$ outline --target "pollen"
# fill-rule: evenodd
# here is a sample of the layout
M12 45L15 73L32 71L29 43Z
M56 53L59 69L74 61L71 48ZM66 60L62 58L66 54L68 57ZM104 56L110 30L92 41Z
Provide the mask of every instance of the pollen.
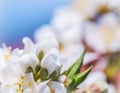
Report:
M4 57L5 61L8 61L9 60L10 54L6 54Z
M63 44L59 43L59 49L60 51L64 51L64 47Z
M32 83L30 81L28 84L29 89L32 85Z
M24 76L21 76L20 79L23 80L24 78Z
M12 49L10 48L8 48L8 53L4 55L4 60L7 61L9 60L11 53Z
M17 83L14 84L16 85L21 85L22 83L21 82L17 82Z
M7 84L6 87L9 87L11 85Z
M18 86L17 93L23 93L23 91L22 82L18 82L14 84Z
M51 88L51 90L50 88L51 93L55 93L55 90Z

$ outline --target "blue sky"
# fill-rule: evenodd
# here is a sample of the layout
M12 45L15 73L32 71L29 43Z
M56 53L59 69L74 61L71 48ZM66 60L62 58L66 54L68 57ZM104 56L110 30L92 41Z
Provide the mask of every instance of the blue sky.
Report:
M45 24L49 23L51 18L53 15L54 10L58 7L63 6L69 4L70 0L7 0L0 0L0 43L6 42L9 45L16 43L20 43L22 38L25 36L28 36L32 38L34 31L42 25Z

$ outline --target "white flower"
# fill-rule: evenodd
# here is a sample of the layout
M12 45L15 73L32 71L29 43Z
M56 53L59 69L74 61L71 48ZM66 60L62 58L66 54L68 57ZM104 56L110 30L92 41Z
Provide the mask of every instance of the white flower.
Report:
M21 67L20 64L22 64L18 61L22 58L20 56L16 55L11 50L10 53L8 56L8 57L7 61L3 61L5 65L2 67L1 66L0 75L0 80L1 86L0 84L1 93L7 93L5 92L10 93L17 93L20 92L19 93L23 93L19 91L21 91L23 90L19 90L19 87L22 83L22 79L23 79L25 75L24 71ZM3 57L4 59L4 56L1 56L1 58ZM24 60L26 60L25 58ZM18 90L18 92L16 91ZM1 49L2 51L2 48ZM4 48L3 49L4 51Z
M96 92L101 93L105 92L106 93L105 91L107 91L107 93L116 93L116 90L114 89L116 89L114 85L110 84L107 83L105 74L104 73L99 71L95 71L95 72L90 73L86 79L85 82L84 82L79 86L79 90L78 90L74 93L83 93L83 91L86 92Z
M4 46L0 48L0 62L1 66L0 64L0 70L5 66L11 55L11 48L10 47L6 47L6 45L2 45Z
M59 60L59 55L58 50L54 49L53 49L47 53L43 58L41 62L41 67L46 68L47 69L49 74L50 74L54 71L59 67L61 66Z
M26 54L24 54L20 61L22 61L22 58L24 62L22 64L26 67L25 63L26 65L27 63L28 62L30 66L34 69L37 64L39 63L38 58L40 52L43 52L43 56L44 55L41 61L41 65L43 68L47 68L50 72L49 74L53 72L58 64L59 65L60 65L58 61L59 54L58 49L58 44L56 40L54 38L50 37L43 37L40 42L41 43L34 44L33 46L33 43L29 43L33 41L29 40L31 39L25 38L23 40L25 44L24 51L26 51L26 46L27 47L31 47L31 48L28 53L26 52ZM54 69L51 71L49 70ZM51 67L52 65L52 69Z
M110 7L115 8L119 8L120 2L120 0L106 0L106 2Z
M61 62L67 64L65 68L67 69L68 68L72 65L74 61L72 61L78 59L82 52L83 52L84 48L82 44L81 45L82 37L81 22L82 22L81 18L78 17L80 17L79 13L76 12L78 11L71 10L68 8L63 8L59 10L58 9L54 16L52 21L52 25L46 25L42 27L36 31L35 36L34 36L37 43L41 42L43 38L50 37L51 39L54 38L58 41L60 53L61 53L60 60L61 58ZM85 64L90 62L91 61L96 59L98 55L94 56L91 56L91 54L87 54L87 57L85 57ZM69 18L70 16L70 20ZM64 22L65 20L65 24Z
M119 44L120 38L120 25L119 27L120 23L119 24L118 20L115 14L111 13L109 13L105 15L101 18L99 23L97 24L91 24L93 23L88 24L86 31L86 37L85 37L87 44L93 48L97 51L102 53L107 52L115 52L119 50L120 48L120 42Z
M107 4L106 3L106 0L75 0L74 3L75 1L74 6L74 8L75 6L77 10L78 9L81 14L85 17L93 17L96 13L98 9L99 8L103 5Z
M48 72L48 76L46 76L44 77L47 79L49 75L53 74L54 70L59 76L60 72L61 65L59 62L59 57L58 44L56 40L54 38L50 37L43 37L40 42L40 43L35 44L28 38L24 38L23 41L24 45L24 49L14 49L13 51L8 51L10 50L6 47L4 48L0 48L0 50L2 53L0 54L1 62L5 64L4 65L0 71L0 89L1 93L40 93L40 92L45 93L52 93L53 91L56 93L66 93L66 89L63 83L62 83L58 81L52 81L53 77L51 76L49 77L51 79L47 81L47 82L43 80L44 76L43 77L38 77L38 75L42 73L42 74L47 73L47 72L43 72L45 71L39 73L39 67L44 70L48 71ZM5 57L6 58L6 54L9 54L9 55L6 61ZM41 59L38 57L42 57ZM8 53L10 52L10 54ZM37 76L37 80L36 78ZM41 53L43 54L40 54ZM47 83L44 83L45 82Z
M37 44L38 43L39 43L46 38L49 38L50 40L50 38L55 40L54 36L53 29L52 27L48 25L45 25L41 27L42 28L37 29L35 33L34 34L34 38Z
M64 85L63 84L63 83L52 81L48 81L50 80L46 81L45 81L39 84L38 87L39 89L37 93L41 93L39 92L46 93L66 93L66 89Z
M40 52L43 52L43 58L41 60L40 64L42 68L46 68L48 71L50 75L57 67L58 66L60 66L58 58L59 58L58 45L57 41L53 38L51 37L45 37L41 38L41 39L40 43L39 43L32 45L34 44L29 42L32 42L30 39L26 38L23 39L23 41L25 44L24 51L26 51L26 47L29 47L28 50L31 46L31 48L28 53L23 55L23 57L21 57L20 62L23 66L27 67L27 65L31 66L34 70L36 66L36 65L40 63L39 62L38 57Z
M9 80L11 83L8 84L8 82L4 83L2 81L1 85L1 89L2 93L7 93L5 92L10 93L28 93L26 92L33 93L37 93L33 91L37 91L34 89L38 86L37 85L34 80L33 77L32 73L27 74L19 78L12 74L12 73L14 73L9 71L10 74L7 76L10 77L6 79ZM19 79L17 80L11 81L11 79L15 79L13 78ZM7 72L6 74L8 74ZM4 79L3 81L5 81ZM14 76L11 76L12 75Z
M58 40L60 53L60 59L63 59L59 61L63 62L61 63L65 63L69 64L69 66L65 67L66 69L73 64L74 61L72 60L76 60L80 56L84 49L82 45L77 42L80 42L79 36L75 36L80 34L76 33L80 31L77 30L77 32L72 31L73 29L70 31L71 30L65 31L61 31L61 32L56 30L55 32L54 29L51 27L47 25L45 26L44 26L35 33L35 39L37 43L39 43L43 40L42 39L47 37L51 38L50 40L54 39L55 38ZM66 61L66 59L68 59L69 59L69 63L68 60ZM48 47L47 45L43 47ZM66 36L67 35L69 36Z
M13 62L7 61L9 62L0 72L0 78L1 88L0 86L2 93L7 93L5 92L10 93L17 93L18 86L17 83L21 82L21 77L25 76L24 75L24 74L22 70L19 65L20 64L11 63Z
M75 0L74 3L74 8L75 6L76 10L80 10L79 11L82 15L83 16L87 18L92 17L93 17L97 14L99 9L103 6L107 6L109 9L116 10L114 9L119 8L120 1L118 0Z
M58 41L61 54L61 58L62 60L60 61L68 65L65 66L68 67L72 64L73 64L74 60L78 59L84 49L84 46L82 44L83 35L84 33L82 27L84 23L83 24L84 20L84 18L80 15L82 14L79 14L77 10L76 10L72 7L64 7L66 8L62 7L64 8L59 9L56 11L54 16L52 20L52 28L56 28L52 30L50 28L49 32L51 31L53 32L55 36ZM90 61L94 60L99 56L96 54L94 54L96 56L90 56L93 55L91 52L91 54L87 54L85 57L85 64L90 62Z
M41 42L43 38L50 37L51 39L52 40L55 36L57 40L58 40L60 53L60 61L63 66L62 67L61 73L68 69L75 61L76 60L80 57L84 49L83 45L82 45L78 42L80 42L79 40L81 39L76 38L74 34L73 33L75 32L73 31L74 32L71 31L64 34L64 30L63 32L59 32L62 33L60 37L60 34L59 35L56 30L56 33L54 30L54 34L52 28L49 26L43 26L41 29L36 32L35 36L37 43L40 43ZM87 54L85 57L84 65L85 64L86 64L93 60L95 60L98 56L99 55L95 54L90 53L92 54ZM68 39L67 36L65 37L65 35L67 35L68 35ZM75 33L77 34L76 31ZM71 37L72 34L73 36ZM46 47L48 46L43 46ZM63 34L64 36L62 36Z
M34 43L28 38L27 37L23 39L23 42L25 46L24 45L24 49L23 53L28 53L32 52L36 54L37 56L39 52L42 51L45 53L46 53L53 48L58 48L58 44L56 40L54 39L56 38L50 37L44 37L43 35L43 38L41 34L40 38L41 36L41 40L36 44L32 44Z
M85 84L89 86L94 83L96 82L94 81L106 81L106 77L104 73L99 71L94 71L96 72L91 72L86 79L84 83Z
M85 52L86 51L84 51L82 56L68 69L66 70L69 72L65 73L61 73L61 70L62 66L60 63L60 56L58 46L58 44L54 38L51 39L50 37L46 37L42 38L40 43L34 44L29 38L25 38L23 39L24 47L23 49L16 49L10 52L9 58L5 61L2 60L3 63L6 62L5 64L0 71L0 89L1 93L41 93L39 92L46 93L65 93L68 91L72 91L83 81L90 71L91 69L91 67L84 72L85 73L80 74L77 72L81 67L82 62ZM68 83L75 84L73 88L71 89L70 90L70 85L67 85ZM76 79L76 82L70 82L69 79L73 80ZM6 56L4 56L2 55L0 56L4 58ZM71 77L73 74L74 78L72 79ZM62 76L65 75L65 78L59 76ZM62 79L62 80L60 79L61 77ZM68 79L68 81L65 80ZM2 52L2 47L1 50ZM7 49L6 47L5 50Z
M57 30L59 30L59 31L67 29L77 25L78 26L79 25L80 27L80 25L83 20L83 19L80 13L73 8L72 6L67 6L69 7L63 7L56 10L52 20L51 22L53 27Z
M26 68L30 66L34 69L35 69L36 65L39 64L39 61L36 55L32 53L28 54L25 54L20 57L20 59L18 59L19 65L20 63L21 68L25 70Z

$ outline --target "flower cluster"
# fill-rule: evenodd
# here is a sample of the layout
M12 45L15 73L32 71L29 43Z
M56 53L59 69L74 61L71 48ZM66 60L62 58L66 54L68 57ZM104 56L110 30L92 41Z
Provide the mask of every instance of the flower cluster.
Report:
M108 89L108 93L115 93L115 90L119 90L120 88L120 84L118 84L119 80L118 80L120 72L120 43L119 44L120 38L120 9L119 4L120 6L120 1L118 0L74 0L72 5L70 5L60 8L56 10L52 19L49 25L45 25L36 31L35 36L34 34L35 40L38 44L41 40L40 34L41 35L47 34L44 37L53 36L57 39L60 52L60 61L66 65L64 69L68 69L70 65L72 65L74 61L78 59L85 47L86 49L87 47L87 54L86 52L84 63L83 62L84 67L83 69L90 66L91 64L94 65L93 72L98 73L98 71L105 75L105 79L97 80L105 83L99 83L101 84L96 83L95 78L91 78L95 81L90 84L90 85L86 84L85 85L84 87L80 88L80 91L78 90L81 93L87 93L89 89L89 92L94 93L96 89L98 93L101 93L105 91L101 91L101 85L103 90L107 88ZM99 88L93 86L98 86L99 84ZM91 88L92 85L93 89L92 91ZM89 82L89 80L91 79L87 78ZM101 77L101 73L100 76L98 77ZM112 85L112 88L108 88L111 87ZM81 90L84 89L84 91Z
M79 73L80 69L82 65L85 52L85 50L82 55L82 56L69 67L69 69L64 69L66 65L60 63L59 57L60 53L59 54L59 49L57 41L53 38L48 38L46 37L42 39L40 43L36 44L33 43L30 39L26 37L26 38L23 39L24 47L23 49L16 49L12 50L11 48L7 47L4 44L0 49L0 93L70 93L77 89L78 85L84 81L90 71L92 67L89 68L85 71L81 73Z
M35 43L27 37L23 39L24 47L23 49L16 49L12 50L12 48L4 45L0 48L0 93L72 93L70 92L79 93L115 93L120 92L120 79L119 81L120 73L120 42L119 44L120 38L120 0L74 0L73 6L63 7L56 11L49 25L45 25L36 31L34 35ZM89 74L92 68L91 65L94 65L92 72ZM85 47L88 50L84 50ZM86 51L86 56L85 54Z

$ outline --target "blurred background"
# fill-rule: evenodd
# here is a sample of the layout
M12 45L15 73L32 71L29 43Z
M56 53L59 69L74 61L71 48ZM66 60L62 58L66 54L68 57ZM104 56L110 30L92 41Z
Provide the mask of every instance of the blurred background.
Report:
M21 47L22 45L21 41L23 37L27 36L33 38L33 35L34 31L44 24L48 24L50 21L53 15L53 13L57 7L68 5L71 2L68 0L50 0L52 1L46 0L17 0L8 1L4 0L0 0L0 44L5 43L9 46L16 47Z
M14 48L18 47L21 48L23 47L22 41L23 37L29 37L38 44L43 39L39 36L46 35L46 36L53 35L57 39L62 57L62 61L67 63L68 66L70 64L79 57L86 47L87 51L84 62L84 65L81 71L83 71L90 66L93 65L92 75L87 80L84 87L82 85L83 92L77 92L80 93L88 93L87 91L91 91L89 93L120 93L120 0L38 0L19 0L13 1L15 0L8 1L4 0L0 0L0 44L4 43L8 46L12 46ZM106 92L106 84L108 89L108 92Z

